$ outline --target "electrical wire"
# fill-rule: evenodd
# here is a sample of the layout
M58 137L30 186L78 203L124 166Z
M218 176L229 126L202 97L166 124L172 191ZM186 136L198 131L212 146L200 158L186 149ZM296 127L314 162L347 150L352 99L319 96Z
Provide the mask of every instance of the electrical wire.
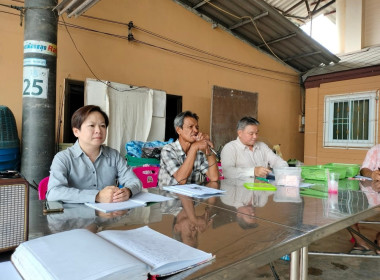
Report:
M242 66L258 69L264 71L274 72L274 73L292 76L296 76L294 74L278 71L268 69L255 66L240 62L224 57L217 55L211 53L194 47L177 41L156 33L135 25L133 25L133 28L148 34L181 46L196 51L228 61L233 63ZM129 26L129 23L120 22L96 17L93 16L81 15L88 18L121 25L125 26ZM265 45L271 50L265 41L252 18L248 17L253 23ZM239 19L244 19L239 17L229 13L230 15L235 17ZM282 60L273 53L275 57L282 61ZM210 3L208 4L216 6Z
M226 69L235 71L241 73L248 74L254 76L270 79L278 81L290 83L299 85L299 82L294 82L277 78L275 78L263 75L253 73L241 70L226 66L211 62L205 60L198 57L198 58L191 55L172 50L162 47L155 45L139 40L134 39L133 42L141 43L142 44L162 50L180 55L195 60L203 62L208 64Z
M96 79L98 81L104 84L108 87L113 89L119 92L124 92L136 90L143 87L135 87L130 89L126 89L122 90L115 87L110 84L110 82L104 81L99 78L94 72L86 60L81 52L78 48L71 34L68 29L67 25L63 17L64 16L61 16L63 23L64 26L75 48L78 53L81 57L83 61L89 70L93 75ZM111 33L102 32L98 32L107 35L111 35Z
M213 65L219 67L226 69L235 71L251 75L295 84L299 84L299 82L294 82L276 78L270 77L263 75L256 74L249 72L237 69L216 63L210 62L207 60L215 61L220 63L231 64L235 66L240 66L253 68L257 70L267 71L272 72L279 74L284 74L294 76L294 75L278 71L273 71L268 69L257 67L220 56L216 55L210 53L179 42L149 31L139 27L135 27L142 31L180 45L205 54L215 57L219 59L213 59L190 54L181 52L158 46L153 44L138 40L132 40L139 43L140 43L182 56L195 60ZM59 22L57 24L63 24L76 50L86 65L89 70L94 76L96 80L101 82L117 91L126 91L135 90L141 87L137 87L129 90L121 90L116 88L112 86L108 83L101 80L94 72L91 68L86 60L83 55L78 48L72 36L67 27L75 28L88 31L97 33L122 39L128 39L128 37L126 36L101 31L77 25L66 23L63 17L61 17L63 23ZM127 25L126 23L122 23L114 21L97 18L89 16L86 17L104 21L123 25Z
M235 65L242 66L249 68L253 68L259 70L271 72L278 74L287 75L295 77L295 75L293 74L287 73L285 72L272 70L260 67L255 66L241 62L232 59L217 55L211 53L192 46L185 44L169 38L163 36L135 25L133 25L133 28L148 34L159 38L170 42L192 50L195 51L224 60L229 62Z
M251 16L243 16L241 17L227 11L212 3L208 1L208 2L205 3L217 9L222 12L227 14L233 17L241 20L244 19L248 19L251 21L260 37L265 45L274 56L281 61L284 61L278 57L272 50L267 43L265 39L264 39L255 22Z
M235 71L242 73L249 74L255 76L271 79L279 81L292 83L298 85L298 82L293 82L281 79L270 77L263 75L256 74L249 72L237 69L230 67L207 61L207 59L209 60L211 59L177 51L162 47L146 42L139 40L133 38L132 41L147 45L148 46L156 48L179 55L206 63L216 66ZM72 37L67 28L68 27L76 28L101 34L116 37L122 39L128 39L128 36L119 35L101 31L89 28L71 24L66 23L63 19L64 25L72 41L73 41ZM89 66L87 62L77 48L75 42L73 42L75 47L88 67ZM90 68L89 68L91 72L96 78L100 82L104 83L104 81L101 81ZM118 91L130 91L128 90L120 90L115 88L108 84L106 85Z

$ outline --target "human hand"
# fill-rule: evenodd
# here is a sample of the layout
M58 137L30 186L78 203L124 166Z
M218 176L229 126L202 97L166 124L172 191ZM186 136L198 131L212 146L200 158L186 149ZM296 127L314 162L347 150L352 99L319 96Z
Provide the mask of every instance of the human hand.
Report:
M203 215L199 216L197 216L193 219L189 221L191 221L191 226L197 231L201 233L202 233L213 223L213 219L209 217L209 213L206 211Z
M102 218L110 219L113 218L117 217L122 216L128 213L128 210L123 210L115 211L107 213L106 213L96 210L96 215Z
M131 196L132 194L130 190L131 189L125 188L119 188L113 195L113 201L111 202L120 202L128 200Z
M379 192L380 192L380 181L375 180L377 181L372 181L372 185L371 186L374 191Z
M209 147L214 148L214 146L212 142L210 140L209 135L205 134L204 134L201 132L199 132L195 138L196 140L197 141L193 143L194 147L196 147L197 151L201 151L207 155L211 155L212 154L210 149L209 148Z
M257 177L261 177L266 178L267 174L271 172L271 170L267 168L260 166L254 168L254 175Z
M95 200L96 202L105 203L109 203L113 202L113 194L120 189L115 186L106 186L106 187L97 193Z
M372 180L377 181L375 180L380 180L380 171L378 170L374 170L373 172L372 170L371 176Z

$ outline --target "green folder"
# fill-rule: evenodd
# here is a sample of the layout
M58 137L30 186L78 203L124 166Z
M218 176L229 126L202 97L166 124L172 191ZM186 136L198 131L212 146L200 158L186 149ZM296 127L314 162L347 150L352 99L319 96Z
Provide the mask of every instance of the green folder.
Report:
M247 189L252 190L257 190L270 191L274 191L278 189L274 186L268 183L244 183L244 187Z

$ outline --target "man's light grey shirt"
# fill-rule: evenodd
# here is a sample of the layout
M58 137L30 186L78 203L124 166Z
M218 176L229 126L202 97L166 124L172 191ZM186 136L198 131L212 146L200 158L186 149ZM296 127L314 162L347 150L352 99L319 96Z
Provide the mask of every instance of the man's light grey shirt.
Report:
M288 165L283 159L275 154L265 143L261 142L256 142L253 147L253 150L251 151L248 146L243 144L238 137L237 139L230 142L225 145L221 153L221 159L223 174L225 178L231 178L254 177L254 167L261 166L267 168L269 165L271 168L282 167L287 167Z
M103 145L100 150L100 154L93 164L90 159L81 149L78 140L73 146L56 154L51 165L49 182L48 186L47 199L53 201L61 201L69 203L77 203L94 202L98 192L107 186L116 185L116 180L118 180L119 184L130 189L133 195L137 194L141 191L142 185L140 181L117 150L111 148Z

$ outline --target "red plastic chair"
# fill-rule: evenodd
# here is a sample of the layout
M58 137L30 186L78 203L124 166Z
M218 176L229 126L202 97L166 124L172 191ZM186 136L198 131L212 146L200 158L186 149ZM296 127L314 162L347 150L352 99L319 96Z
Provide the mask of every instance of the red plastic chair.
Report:
M145 188L149 188L156 187L158 182L158 176L160 167L154 166L143 166L141 167L137 167L133 168L133 170L137 177L139 178L142 183L142 187Z
M49 180L49 176L44 178L43 178L40 182L38 186L39 200L45 200L46 196L47 189Z

